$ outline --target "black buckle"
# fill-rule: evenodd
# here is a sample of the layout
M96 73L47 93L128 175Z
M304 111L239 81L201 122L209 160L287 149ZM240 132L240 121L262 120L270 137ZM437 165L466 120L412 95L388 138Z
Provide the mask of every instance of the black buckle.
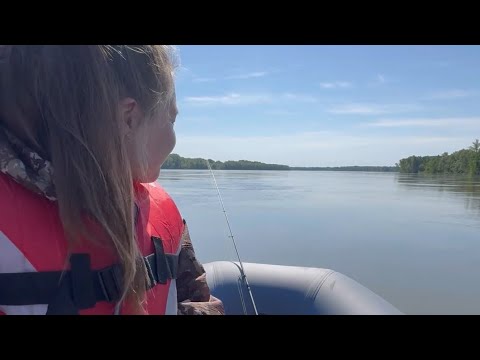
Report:
M120 265L114 265L97 272L98 277L101 288L107 302L119 301L120 297L122 284L121 270Z
M150 289L154 287L157 283L152 267L148 259L148 257L144 257L143 259L147 270L147 274L149 282L147 284L147 289Z
M153 255L154 265L155 269L152 269L156 272L153 274L157 275L158 283L166 284L168 279L171 279L171 275L165 252L163 246L162 240L158 237L152 236L151 238L153 242L155 251Z

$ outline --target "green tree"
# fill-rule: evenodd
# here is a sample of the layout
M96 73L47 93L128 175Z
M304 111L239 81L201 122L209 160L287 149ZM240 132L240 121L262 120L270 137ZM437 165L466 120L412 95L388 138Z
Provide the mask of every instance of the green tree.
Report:
M474 151L475 153L479 153L480 151L480 143L479 139L476 139L472 144L472 146L470 146L470 149Z
M407 173L445 174L461 174L480 175L480 141L477 139L469 148L456 151L449 155L446 151L442 155L432 156L412 156L400 160L398 164L401 173Z

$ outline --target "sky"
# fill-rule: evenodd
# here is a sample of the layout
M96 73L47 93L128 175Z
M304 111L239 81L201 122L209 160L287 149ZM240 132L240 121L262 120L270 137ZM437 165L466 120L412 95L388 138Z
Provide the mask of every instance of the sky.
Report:
M393 166L402 158L412 155L435 155L467 148L480 134L480 46L360 46L232 45L226 46L177 46L179 63L176 73L176 90L179 113L175 125L177 144L173 152L185 157L200 157L223 161L240 159L295 166L339 166L356 165Z

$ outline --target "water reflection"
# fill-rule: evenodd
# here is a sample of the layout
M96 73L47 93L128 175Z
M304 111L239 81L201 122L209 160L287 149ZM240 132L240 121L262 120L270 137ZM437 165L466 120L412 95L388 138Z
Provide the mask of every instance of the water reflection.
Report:
M445 193L456 198L464 201L464 208L469 211L474 213L480 217L480 176L475 177L456 175L433 175L411 174L395 174L396 182L403 188L408 190L435 191L442 193Z

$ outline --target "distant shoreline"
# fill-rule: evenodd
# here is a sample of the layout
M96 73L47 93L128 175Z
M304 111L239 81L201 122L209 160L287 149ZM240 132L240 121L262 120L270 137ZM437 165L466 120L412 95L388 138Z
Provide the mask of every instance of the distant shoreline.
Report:
M302 167L277 164L269 164L256 161L243 160L222 162L208 159L211 167L215 170L268 170L291 171L348 171L371 172L391 172L421 174L455 174L480 175L480 140L476 139L469 148L459 150L451 154L445 153L435 156L417 156L413 155L409 157L401 159L395 166L353 166L321 167ZM184 158L177 154L170 154L162 167L164 169L186 169L193 170L208 169L207 164L207 160L202 158Z
M350 166L328 167L292 167L287 165L273 164L269 164L256 161L241 160L237 161L228 161L222 162L209 159L209 162L213 170L268 170L291 171L351 171L374 172L398 172L399 168L395 166ZM200 158L184 158L177 154L171 154L163 164L162 169L174 169L178 170L182 169L189 170L208 170L206 159Z
M290 167L289 170L302 171L352 171L373 172L397 172L399 171L398 167L392 166L343 166L339 167Z

